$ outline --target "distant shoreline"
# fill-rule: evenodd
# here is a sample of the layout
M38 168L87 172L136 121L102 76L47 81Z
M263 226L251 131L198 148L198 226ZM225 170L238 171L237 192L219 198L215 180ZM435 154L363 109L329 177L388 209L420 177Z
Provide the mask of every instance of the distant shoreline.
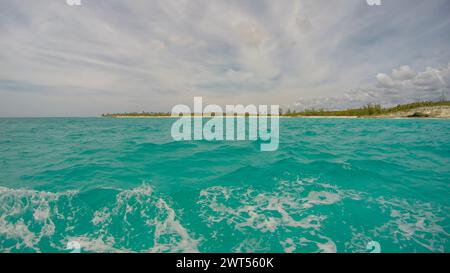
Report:
M268 117L275 116L281 118L333 118L350 119L359 118L382 119L417 118L423 119L426 118L450 119L450 101L439 101L437 102L425 101L399 105L388 108L383 108L379 105L371 104L360 108L341 110L336 110L312 109L301 112L290 111L290 108L284 113L280 111L280 115L273 115L235 114L231 113L222 115L223 114L214 115L211 113L185 113L184 116L211 118L217 116L226 118L245 117ZM170 112L134 112L128 113L102 114L102 117L119 118L179 118L179 116L172 117Z
M450 119L450 117L410 117L378 116L273 116L275 117L291 119L439 119ZM108 117L106 118L129 119L135 119L133 118L140 119L176 119L181 117L163 116L116 116L112 117ZM193 116L196 118L213 118L210 116ZM227 116L222 117L225 118L236 118L236 116ZM251 117L256 118L257 116L237 116L238 117ZM269 116L258 116L260 117L268 118Z

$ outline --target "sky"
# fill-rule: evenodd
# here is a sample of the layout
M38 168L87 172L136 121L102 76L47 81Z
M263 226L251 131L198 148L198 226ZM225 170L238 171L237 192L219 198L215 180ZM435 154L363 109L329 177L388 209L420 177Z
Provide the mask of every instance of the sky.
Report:
M205 104L278 104L284 109L324 108L335 109L361 106L368 103L378 103L387 106L420 100L437 99L443 94L450 98L450 0L382 0L381 6L369 6L365 0L230 0L226 1L206 0L81 0L81 6L68 6L65 0L0 0L0 116L97 116L103 113L154 111L170 111L175 104L193 105L193 96L202 96Z

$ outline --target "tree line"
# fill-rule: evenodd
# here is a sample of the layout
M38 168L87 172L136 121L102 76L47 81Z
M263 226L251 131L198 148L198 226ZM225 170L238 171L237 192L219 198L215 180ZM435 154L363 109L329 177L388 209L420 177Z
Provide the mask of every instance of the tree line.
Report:
M406 104L400 104L396 106L392 107L385 108L378 104L368 104L362 107L358 108L351 108L343 110L339 110L311 109L305 109L304 111L296 112L295 110L291 111L289 108L286 112L281 112L282 116L289 116L293 117L298 116L370 116L383 115L397 112L408 111L416 108L423 107L450 106L450 101L439 101L435 102L431 101L423 101Z
M408 111L416 108L423 107L450 106L450 101L424 101L398 105L393 107L384 108L379 104L371 104L371 103L359 108L350 108L342 110L334 110L316 109L312 108L301 111L292 110L288 108L285 113L281 108L279 115L282 116L292 117L301 116L370 116L383 115L397 112ZM111 114L111 113L102 114L102 117L164 117L171 116L171 112L147 112L144 111L140 112L116 113Z

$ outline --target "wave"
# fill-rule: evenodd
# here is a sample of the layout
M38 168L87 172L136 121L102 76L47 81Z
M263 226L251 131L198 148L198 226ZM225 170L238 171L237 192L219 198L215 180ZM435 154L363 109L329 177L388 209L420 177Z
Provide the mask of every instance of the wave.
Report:
M235 234L238 230L237 241L232 251L243 252L277 251L292 252L366 252L366 245L373 240L379 241L390 251L431 252L445 252L449 245L449 234L444 226L448 209L435 204L387 197L374 197L368 193L345 189L313 179L298 179L294 181L280 181L274 189L264 189L251 186L246 187L234 186L215 186L202 190L198 203L203 221L213 230L221 230L224 235L212 233L218 242L230 241L228 234Z
M379 241L383 251L430 252L446 252L449 247L448 207L432 203L386 196L376 196L372 193L342 188L321 180L296 177L291 180L274 180L274 183L217 185L193 190L178 196L177 200L156 191L146 183L131 189L104 188L82 192L76 191L52 192L35 190L0 187L0 252L68 252L68 244L77 243L83 252L305 252L366 252L367 242ZM184 202L183 209L176 208Z
M198 252L197 246L199 241L192 238L189 233L181 224L174 209L147 184L133 189L118 191L114 189L113 203L97 209L93 209L83 200L83 196L77 191L70 191L59 193L21 189L12 189L0 187L0 252L7 252L18 251L53 252L66 251L66 243L76 241L85 252L128 252L132 251L147 252ZM92 192L88 199L99 193Z
M314 249L309 249L318 252L336 252L336 248L332 239L320 233L321 226L328 215L311 210L316 206L330 205L339 202L342 197L342 193L331 186L323 184L319 187L323 190L304 190L312 186L318 186L313 181L305 180L297 180L292 182L288 181L281 181L274 190L269 191L259 190L252 187L234 187L214 186L201 191L198 203L201 207L201 215L208 226L216 230L223 228L223 224L228 227L239 231L245 238L242 243L232 250L240 252L251 252L271 249L258 247L253 239L253 244L249 244L255 234L269 242L269 237L275 236L279 240L278 244L283 247L283 251L288 252L295 251L298 247L302 247L314 245Z

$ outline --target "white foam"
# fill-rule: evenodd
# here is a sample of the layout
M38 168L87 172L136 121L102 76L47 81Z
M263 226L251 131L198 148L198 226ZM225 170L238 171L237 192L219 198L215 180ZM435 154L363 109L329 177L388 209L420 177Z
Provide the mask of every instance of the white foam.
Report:
M444 210L437 205L432 204L419 201L410 201L396 198L390 199L381 197L375 200L383 210L388 211L392 219L382 225L374 230L379 236L386 237L385 233L391 234L395 242L402 246L407 246L412 241L420 245L431 252L445 252L445 244L442 243L449 239L450 235L440 224L446 218L436 215Z
M314 184L311 180L307 181L295 180L297 181L280 181L275 190L269 191L257 190L251 187L230 187L214 186L201 191L198 203L201 208L200 214L208 226L215 229L217 224L224 223L249 236L254 236L251 230L263 233L273 233L282 236L291 232L297 234L320 231L322 223L327 217L323 215L315 215L310 209L316 206L326 206L341 201L341 193L332 186L328 185ZM280 238L280 244L286 252L298 250L293 238ZM317 245L319 250L332 251L335 246L331 239ZM308 191L304 188L318 187L322 190L316 191Z
M0 246L5 251L11 251L15 249L28 248L36 251L40 251L37 246L42 239L51 237L55 232L54 217L63 218L63 215L59 214L58 209L58 203L62 197L66 197L68 202L76 194L75 190L62 193L53 193L49 192L24 189L13 189L0 187L0 234L3 238L16 241L14 245L5 246L2 242ZM26 219L26 215L31 215L33 219Z
M26 248L39 252L41 243L44 237L55 250L64 250L68 241L78 241L84 251L101 252L128 252L132 251L161 252L198 252L198 240L192 238L186 228L182 226L174 209L169 206L168 202L156 194L148 184L143 185L129 190L122 190L116 196L116 201L109 206L90 212L93 214L80 213L80 207L72 204L72 200L76 195L77 191L70 191L59 193L22 189L12 189L0 187L0 237L14 242L6 245L1 241L0 250L4 252L18 250ZM76 221L90 216L92 225L82 230L91 229L88 233L77 234L77 227L70 221ZM150 247L145 249L132 247L137 243L138 232L144 233L149 240L145 245ZM56 230L55 220L59 220L65 225ZM55 238L62 238L59 242L54 242ZM135 228L142 228L142 231L135 231ZM124 242L131 248L125 247ZM65 236L66 232L72 235Z
M175 211L168 204L165 200L157 196L149 185L143 184L142 186L128 190L123 190L117 195L114 208L106 207L95 212L92 222L101 227L97 234L98 238L102 243L111 234L114 227L119 227L122 231L121 233L125 240L129 240L133 235L134 229L140 226L147 226L148 230L146 232L152 240L150 249L143 250L147 252L198 252L198 246L199 240L193 239L177 218ZM122 219L118 224L116 219Z

